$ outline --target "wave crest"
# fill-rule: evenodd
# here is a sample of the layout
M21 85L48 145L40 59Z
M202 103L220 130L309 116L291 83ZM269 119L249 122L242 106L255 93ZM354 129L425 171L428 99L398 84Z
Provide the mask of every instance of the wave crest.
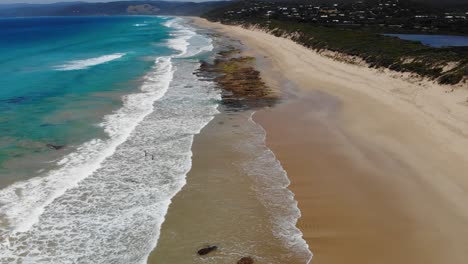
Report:
M126 55L126 53L114 53L116 54L104 55L99 57L81 60L76 60L70 61L62 65L55 66L54 68L57 70L61 71L80 70L86 69L97 65L106 63L114 60L119 59Z

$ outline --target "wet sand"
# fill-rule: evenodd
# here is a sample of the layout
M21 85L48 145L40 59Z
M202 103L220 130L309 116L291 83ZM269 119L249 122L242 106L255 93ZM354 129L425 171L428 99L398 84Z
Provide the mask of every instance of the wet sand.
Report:
M210 30L198 29L201 34L212 35L214 48L213 55L204 60L195 74L200 79L213 81L219 91L218 114L194 139L192 165L184 187L173 199L161 229L161 235L156 246L149 259L149 263L237 263L241 258L250 257L257 263L283 263L300 264L310 262L311 253L300 231L296 226L300 213L291 191L287 188L290 183L285 172L271 150L266 147L265 130L251 119L253 114L258 109L276 104L278 100L278 95L270 90L259 77L259 72L255 70L255 59L241 55L241 46L238 41L216 34ZM197 250L210 246L218 246L217 250L205 256L198 256Z
M254 119L266 129L268 144L282 164L292 182L290 188L296 195L302 215L298 224L314 255L312 263L325 264L360 263L465 263L468 258L468 154L468 108L466 102L468 95L466 84L447 94L453 87L442 87L426 81L419 82L409 79L395 78L394 74L338 62L310 51L288 40L277 38L262 32L210 23L197 19L196 23L239 39L245 44L248 53L264 60L258 68L269 85L277 87L287 99L283 104L256 113Z
M272 231L278 229L277 223L273 222L269 206L264 204L259 197L257 178L258 174L250 175L245 171L250 161L256 159L257 147L265 143L262 137L263 130L257 125L249 121L252 111L244 111L227 113L223 111L196 136L193 146L193 161L192 168L187 177L187 182L183 189L174 197L161 230L161 235L156 248L147 262L156 264L173 263L181 264L206 263L220 264L236 263L240 258L250 256L258 263L287 263L296 264L305 263L310 257L307 252L296 251L287 246L288 240L278 236ZM218 246L217 250L205 256L198 256L197 251L202 248L213 245ZM283 206L280 202L274 206ZM250 140L256 137L260 140Z

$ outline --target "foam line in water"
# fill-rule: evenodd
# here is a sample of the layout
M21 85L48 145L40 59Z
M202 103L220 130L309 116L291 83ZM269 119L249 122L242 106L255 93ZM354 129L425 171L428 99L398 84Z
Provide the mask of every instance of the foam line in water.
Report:
M211 51L215 48L214 47L212 43L212 39L209 39L200 35L196 35L190 39L190 42L195 41L199 42L203 42L206 44L200 46L194 45L194 47L187 50L183 56L185 58L193 57L202 53ZM188 47L192 47L192 44L191 46Z
M98 57L80 60L75 60L64 63L66 64L55 66L54 68L57 70L61 71L80 70L86 69L97 65L102 64L121 58L127 54L125 53L114 53L116 54L105 55Z
M191 62L187 63L178 62L171 87L163 97L155 103L153 112L140 122L127 140L117 148L115 152L102 163L101 167L74 187L68 190L47 207L41 215L38 223L25 232L12 234L0 252L0 263L9 257L21 260L25 263L76 263L79 259L81 263L117 263L128 264L145 263L151 250L156 246L160 233L160 229L172 199L186 183L185 178L191 166L193 136L199 133L217 112L215 100L219 100L219 93L210 87L210 82L198 80L189 73L200 66ZM41 252L36 254L22 255L26 252ZM193 85L192 89L187 88L188 84ZM43 243L45 236L48 243ZM149 80L147 85L154 83Z
M124 106L113 114L106 116L105 121L101 124L110 137L108 140L95 139L83 144L74 152L69 154L57 163L63 166L43 177L39 177L23 182L16 183L0 191L0 214L7 219L12 233L19 232L24 232L30 229L32 225L36 223L44 208L54 200L64 194L67 190L76 186L78 182L90 175L99 168L101 163L108 157L114 153L117 146L123 143L137 125L148 114L152 112L152 103L162 97L167 90L173 74L171 61L170 57L159 57L156 62L156 75L150 78L159 80L158 82L143 86L140 93L124 96Z
M178 36L178 37L168 40L168 44L172 49L180 51L180 53L176 56L179 57L184 57L187 53L189 45L189 41L193 36L197 35L195 31L185 25L182 25L183 19L179 18L175 18L175 19L167 21L167 22L163 24L168 27L170 27L176 29L176 31L171 35Z

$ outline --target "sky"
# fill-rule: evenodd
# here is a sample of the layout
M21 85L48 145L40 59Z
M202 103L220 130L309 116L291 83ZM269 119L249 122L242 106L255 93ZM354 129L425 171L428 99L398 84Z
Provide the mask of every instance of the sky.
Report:
M85 2L104 2L121 1L119 0L0 0L0 4L6 4L25 3L30 3L34 4L47 3L66 2L76 2L80 1ZM199 2L210 1L208 0L167 0L170 1L182 1L189 2L187 1L194 2Z
M24 3L32 3L36 4L43 3L67 2L71 2L70 1L74 2L78 1L89 2L102 2L121 1L119 0L0 0L0 4ZM436 3L440 2L451 3L460 3L458 4L464 3L468 3L468 0L416 0L414 1L421 2L429 2ZM170 1L186 1L199 2L210 1L208 0L167 0Z

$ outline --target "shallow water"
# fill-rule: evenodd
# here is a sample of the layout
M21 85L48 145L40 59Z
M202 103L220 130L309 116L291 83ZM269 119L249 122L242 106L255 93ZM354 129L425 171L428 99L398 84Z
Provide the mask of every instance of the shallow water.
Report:
M432 35L410 34L384 34L387 36L392 36L397 37L401 39L415 41L419 41L424 45L438 48L447 47L455 47L468 46L468 36L440 35Z

